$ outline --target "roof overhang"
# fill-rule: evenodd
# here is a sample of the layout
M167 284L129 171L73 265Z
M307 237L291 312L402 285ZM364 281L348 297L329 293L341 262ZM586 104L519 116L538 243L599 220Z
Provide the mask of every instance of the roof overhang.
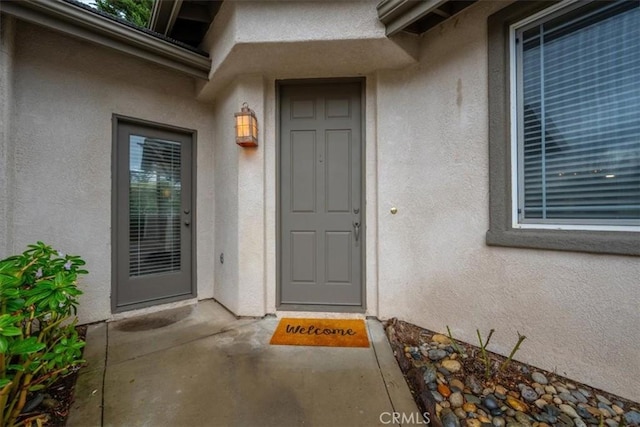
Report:
M478 0L382 0L377 7L379 20L386 26L386 35L390 36L402 31L419 34L424 32L454 15L477 1Z
M150 21L148 27L164 35L168 35L178 16L183 0L156 0L153 4Z
M208 79L211 63L209 58L148 33L103 16L62 0L22 0L18 1L0 1L0 13L12 15L19 19L68 34L72 36L153 62L200 79Z
M149 26L150 29L171 38L195 47L199 47L203 39L220 8L224 0L156 0L153 4Z

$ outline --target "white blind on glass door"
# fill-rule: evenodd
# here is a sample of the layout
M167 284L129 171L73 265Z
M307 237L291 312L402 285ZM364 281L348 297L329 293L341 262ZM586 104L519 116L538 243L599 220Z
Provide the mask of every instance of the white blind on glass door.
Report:
M526 27L517 32L519 59L517 64L519 107L519 209L522 222L569 222L581 224L637 224L640 220L640 2L595 2L596 6L591 5Z
M181 145L176 142L158 140L132 135L130 141L129 232L130 243L129 262L129 273L132 277L180 270L181 252L181 185L180 178L181 156Z

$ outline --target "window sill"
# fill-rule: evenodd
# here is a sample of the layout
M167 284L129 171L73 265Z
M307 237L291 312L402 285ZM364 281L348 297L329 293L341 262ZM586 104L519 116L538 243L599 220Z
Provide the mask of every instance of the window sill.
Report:
M581 252L634 256L640 256L640 233L630 232L621 232L574 230L515 229L501 230L490 229L486 235L486 243L490 246L496 246Z

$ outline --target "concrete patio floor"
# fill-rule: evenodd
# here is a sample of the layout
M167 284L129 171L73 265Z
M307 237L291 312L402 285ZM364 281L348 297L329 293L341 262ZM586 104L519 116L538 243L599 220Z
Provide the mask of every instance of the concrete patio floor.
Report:
M370 348L341 348L268 345L270 338L278 323L278 318L238 319L214 301L209 301L134 318L88 326L86 353L87 366L80 370L73 403L67 425L76 426L353 426L398 425L392 422L393 413L405 414L405 419L418 420L418 410L394 358L379 320L366 320L371 344Z

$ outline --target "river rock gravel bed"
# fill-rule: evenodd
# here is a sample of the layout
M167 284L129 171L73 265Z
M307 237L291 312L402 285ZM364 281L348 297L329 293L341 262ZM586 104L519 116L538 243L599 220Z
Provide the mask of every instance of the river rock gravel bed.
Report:
M578 427L597 427L640 426L640 404L619 397L549 372L515 361L510 362L503 370L499 369L505 357L486 351L490 361L490 377L486 377L486 365L482 359L480 348L396 319L385 322L385 330L397 361L408 383L420 410L427 413L432 427L540 427L555 426Z

